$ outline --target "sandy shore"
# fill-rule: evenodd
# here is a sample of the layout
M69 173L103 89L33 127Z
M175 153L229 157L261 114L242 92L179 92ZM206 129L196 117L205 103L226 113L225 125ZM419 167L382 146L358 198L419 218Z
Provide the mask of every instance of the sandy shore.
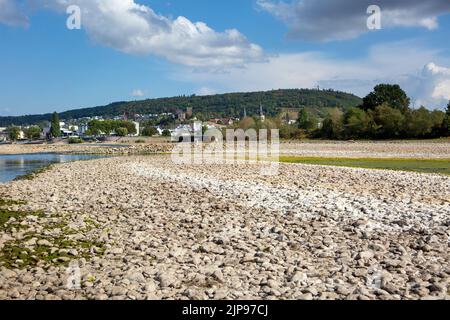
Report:
M175 166L168 156L132 156L61 164L39 175L32 181L16 181L0 186L0 198L26 200L26 204L8 204L10 209L44 212L12 220L1 233L0 247L2 251L0 281L0 299L245 299L449 299L450 271L449 239L450 233L450 177L428 174L288 164L280 164L280 175L262 176L257 165L244 164L225 166ZM67 287L75 261L80 275L80 288ZM38 255L43 251L51 258L24 265L29 256ZM436 154L446 151L438 147ZM71 260L72 269L66 269Z

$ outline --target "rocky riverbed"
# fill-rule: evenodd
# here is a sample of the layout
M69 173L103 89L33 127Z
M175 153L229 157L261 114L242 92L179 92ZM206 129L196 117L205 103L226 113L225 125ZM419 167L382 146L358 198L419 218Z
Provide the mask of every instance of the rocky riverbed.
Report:
M282 141L280 144L280 154L287 156L343 158L405 158L428 159L450 159L450 140L440 140L438 141L376 141L372 142L360 141L355 142L333 141ZM55 144L27 145L22 144L0 145L0 154L48 153L50 152L57 153L95 154L124 155L132 155L158 153L166 153L171 152L176 144L167 142L155 142L151 143L135 144L137 143L127 144L114 143L108 144L70 144L59 143Z
M67 144L63 143L51 144L39 144L35 145L31 144L8 144L0 145L0 155L24 154L47 153L74 154L82 154L131 155L144 154L167 153L172 151L174 144L165 142L163 143L153 143L129 145L123 144L93 144L89 143L79 144Z
M33 181L16 181L0 186L0 211L8 214L0 229L0 299L363 299L450 299L450 259L449 248L450 226L450 177L428 174L289 164L280 164L278 176L262 176L259 164L242 163L224 166L173 165L169 156L130 156L61 164L36 176Z
M318 141L300 142L296 141L288 142L281 143L281 153L285 155L308 157L350 158L403 158L426 159L446 159L450 158L450 140L423 141L325 141Z

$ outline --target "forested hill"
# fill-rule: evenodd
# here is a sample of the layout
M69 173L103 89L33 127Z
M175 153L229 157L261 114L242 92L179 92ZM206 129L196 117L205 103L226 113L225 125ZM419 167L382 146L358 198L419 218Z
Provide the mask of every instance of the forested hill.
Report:
M150 99L140 101L118 102L103 106L68 111L60 113L60 118L67 120L86 117L99 116L111 117L126 114L151 114L169 112L175 112L179 110L184 110L188 107L193 107L194 114L201 119L206 119L212 117L242 117L245 107L249 115L259 114L260 102L268 116L275 116L284 108L298 108L304 106L314 109L320 114L330 107L341 107L345 109L363 103L360 98L351 94L330 90L292 89L285 89L262 92L238 93L221 94L208 96L181 96L169 98ZM51 119L51 113L41 115L30 115L14 117L0 117L0 127L11 125L23 125L34 124Z

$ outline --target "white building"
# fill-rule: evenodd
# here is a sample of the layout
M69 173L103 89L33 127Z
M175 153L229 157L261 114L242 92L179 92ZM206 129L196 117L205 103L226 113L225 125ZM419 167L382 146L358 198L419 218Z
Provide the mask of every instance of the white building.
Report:
M165 130L160 127L156 127L156 131L157 130L159 135L162 135L164 131Z
M8 135L7 130L7 128L5 127L0 127L0 142L5 141Z
M20 140L24 140L25 138L25 134L23 130L22 129L19 131L19 135L18 139Z

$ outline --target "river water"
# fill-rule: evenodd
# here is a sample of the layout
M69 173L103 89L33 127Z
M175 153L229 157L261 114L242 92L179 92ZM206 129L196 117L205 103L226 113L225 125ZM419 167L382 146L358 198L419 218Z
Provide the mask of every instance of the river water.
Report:
M5 155L0 155L0 183L8 182L19 176L24 175L41 168L56 163L62 163L82 160L86 160L105 157L100 155L74 155L47 153L42 153L38 154Z

